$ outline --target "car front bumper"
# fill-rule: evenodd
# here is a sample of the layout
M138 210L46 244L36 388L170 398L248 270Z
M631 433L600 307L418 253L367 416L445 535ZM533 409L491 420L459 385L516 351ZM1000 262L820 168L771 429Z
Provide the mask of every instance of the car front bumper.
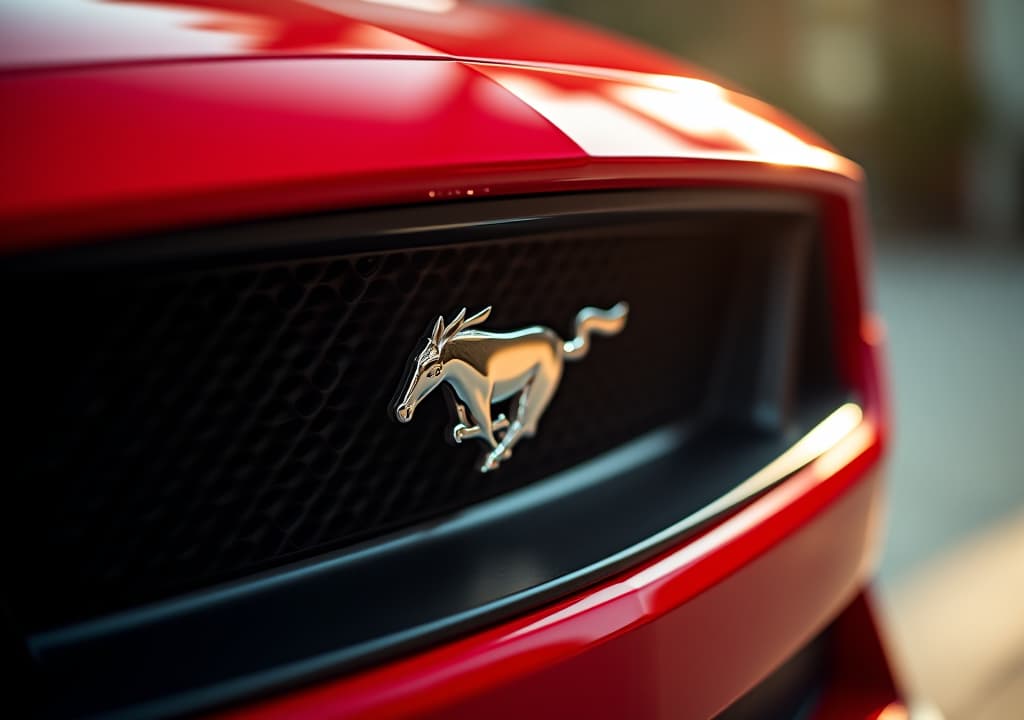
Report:
M797 473L699 535L648 562L563 601L488 630L388 664L227 712L226 716L266 718L397 717L475 718L480 717L710 717L724 710L826 629L828 668L823 685L815 690L816 717L890 717L900 698L879 640L866 591L878 545L881 478L875 466L881 446L875 424L867 416Z

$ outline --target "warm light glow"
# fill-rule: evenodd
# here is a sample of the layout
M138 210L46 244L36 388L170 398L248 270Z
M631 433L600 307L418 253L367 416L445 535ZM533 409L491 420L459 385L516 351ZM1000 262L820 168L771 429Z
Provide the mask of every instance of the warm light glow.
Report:
M450 12L457 7L457 0L362 0L365 2L380 5L392 6L407 9L438 14Z
M567 90L538 76L533 78L521 72L481 67L480 70L532 107L569 137L591 156L600 157L633 156L664 157L678 157L692 154L695 148L673 132L612 102L600 94L587 90Z
M876 428L870 424L860 424L849 433L841 444L837 443L835 447L814 461L812 467L816 475L820 477L830 477L839 471L867 449L876 439Z
M877 720L909 720L910 715L905 705L900 702L896 702L887 706L877 714Z
M747 108L753 101L708 81L692 78L570 66L548 66L547 72L555 73L549 81L543 71L532 74L485 65L475 67L539 112L593 157L665 157L733 160L818 169L859 178L861 170L849 160L825 148L807 142L791 132ZM573 76L599 81L573 84Z
M728 91L712 83L686 78L667 78L660 76L661 87L617 84L608 86L608 92L621 103L678 131L717 146L724 145L734 152L755 155L759 161L836 171L844 171L848 161L826 149L809 144L777 125L731 102Z
M887 334L885 323L882 317L876 313L867 313L863 318L860 326L861 332L861 337L868 346L875 347L881 346L884 342Z
M836 410L800 440L767 466L750 478L747 482L758 484L764 481L790 474L823 455L856 429L860 425L863 418L863 412L859 406L853 403L847 403Z

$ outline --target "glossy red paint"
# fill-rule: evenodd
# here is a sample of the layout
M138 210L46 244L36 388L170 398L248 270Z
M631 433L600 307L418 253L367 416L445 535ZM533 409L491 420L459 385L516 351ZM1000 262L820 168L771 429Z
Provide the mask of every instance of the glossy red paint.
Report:
M19 6L0 6L0 68L14 68L207 58L247 58L285 56L408 56L483 58L516 63L556 63L668 74L689 74L695 71L682 61L621 37L539 12L451 0L174 0L39 0Z
M252 7L232 0L170 0L103 3L63 0L73 20L52 24L33 5L0 14L0 141L5 160L0 169L0 250L12 251L208 223L372 205L449 202L528 193L687 186L797 189L820 202L841 368L865 409L860 426L793 477L690 542L579 595L458 642L232 713L247 717L521 717L541 705L547 715L610 717L710 716L747 690L863 592L874 553L880 484L874 470L888 434L886 395L879 360L882 331L866 307L866 234L859 169L784 115L676 61L603 35L521 11L427 1L438 13L342 0L275 0ZM822 717L874 717L897 698L883 654L876 646L847 655L876 665L880 679L869 691L851 681L827 696ZM865 628L857 600L839 627Z
M571 32L540 19L517 12L458 6L449 16L478 18L439 37L444 24L432 14L342 2L349 15L330 12L302 3L281 1L260 6L264 22L278 23L276 45L290 37L296 46L286 56L259 47L247 22L186 22L175 13L241 11L227 2L165 2L158 6L169 13L152 47L168 57L148 55L133 42L112 43L112 63L88 65L96 48L81 29L51 56L10 50L0 77L0 99L8 110L0 119L0 135L5 162L0 169L0 249L36 247L206 223L370 205L448 201L518 193L688 184L778 185L828 191L859 177L859 170L810 133L762 103L720 87L703 76L639 58L613 69L586 66L633 52L601 35ZM483 52L484 46L468 47L480 22L513 38L531 37L529 47L546 47L537 39L561 33L542 64L511 40L490 42L485 60L450 60L432 50L401 58L397 45L384 43L383 57L361 59L346 27L371 21L457 53ZM10 18L4 32L26 35L11 47L37 48L61 39L33 32L34 24ZM188 39L201 30L233 38L223 56L199 48ZM335 38L337 51L313 58L316 33ZM94 3L76 1L83 28L92 28ZM118 22L130 22L143 3L124 3ZM96 12L101 19L111 6L103 3Z
M829 684L816 709L815 720L907 720L909 716L907 709L899 699L900 694L881 639L876 613L869 593L864 593L842 614L833 627L830 658L831 676Z
M98 71L0 77L0 95L17 99L17 109L1 118L3 137L27 139L7 148L0 216L11 230L4 235L8 243L56 228L88 235L150 223L177 225L230 208L233 213L265 214L258 208L300 207L312 195L323 197L333 188L349 192L350 204L360 196L394 192L388 177L424 178L442 167L554 164L583 159L577 146L524 104L465 65L447 61L302 59L279 62L219 63L112 68Z
M5 247L79 241L91 237L285 213L368 205L461 200L527 192L698 184L769 185L826 190L855 190L856 166L756 115L741 98L698 80L697 95L714 96L719 115L704 115L711 126L690 134L618 101L613 92L642 91L677 102L682 91L575 73L467 64L441 60L293 59L260 62L184 63L0 76L0 94L14 110L0 119L6 162L0 170L0 219ZM764 144L763 133L779 138L784 155ZM590 123L577 111L581 107L607 123Z

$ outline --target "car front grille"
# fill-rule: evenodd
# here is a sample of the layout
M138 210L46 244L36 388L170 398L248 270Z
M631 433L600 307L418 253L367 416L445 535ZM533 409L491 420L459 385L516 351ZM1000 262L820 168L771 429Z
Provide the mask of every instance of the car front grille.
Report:
M154 262L66 264L56 271L25 270L6 274L8 416L18 424L4 471L17 496L3 511L19 542L12 567L11 604L22 623L39 628L109 611L345 548L532 483L667 423L765 423L764 364L778 343L780 314L794 315L795 348L779 347L786 359L775 375L794 375L793 363L803 362L801 377L827 381L831 363L811 218L788 210L615 217L560 225L501 223L467 236L458 231L390 236L381 250L347 250L344 216L334 232L341 243L291 253L289 237L274 252ZM628 326L618 338L596 338L586 360L567 365L562 383L534 438L524 440L497 473L480 474L480 443L445 444L450 420L439 392L426 399L409 425L394 423L389 411L409 360L437 316L494 305L486 329L508 330L541 323L569 338L574 314L586 305L608 307L623 299L631 305ZM775 381L768 424L785 422L785 405L802 391ZM794 304L779 300L791 291L800 295Z

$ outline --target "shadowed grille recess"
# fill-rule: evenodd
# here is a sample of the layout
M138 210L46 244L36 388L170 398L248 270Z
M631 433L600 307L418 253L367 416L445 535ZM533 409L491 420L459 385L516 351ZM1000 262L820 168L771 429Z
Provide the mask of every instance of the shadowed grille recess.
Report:
M771 302L768 278L777 239L810 226L809 219L783 213L703 214L698 221L656 220L515 235L515 224L473 243L252 264L233 261L12 276L6 282L8 389L16 429L5 474L18 495L3 513L19 539L12 552L12 604L19 619L37 628L191 589L357 543L533 482L668 422L697 419L714 409L715 367L755 373L755 357L738 364L723 336L739 301L757 308ZM541 323L569 338L575 313L586 304L607 307L622 299L631 303L630 321L620 337L595 339L587 359L567 365L562 385L533 439L524 440L497 474L477 472L482 446L477 440L455 447L444 442L450 421L440 392L426 399L408 426L391 420L390 404L410 358L439 312L449 319L462 307L495 306L485 329L506 330ZM804 323L801 358L827 357L821 328ZM812 263L805 257L800 274L809 276Z

